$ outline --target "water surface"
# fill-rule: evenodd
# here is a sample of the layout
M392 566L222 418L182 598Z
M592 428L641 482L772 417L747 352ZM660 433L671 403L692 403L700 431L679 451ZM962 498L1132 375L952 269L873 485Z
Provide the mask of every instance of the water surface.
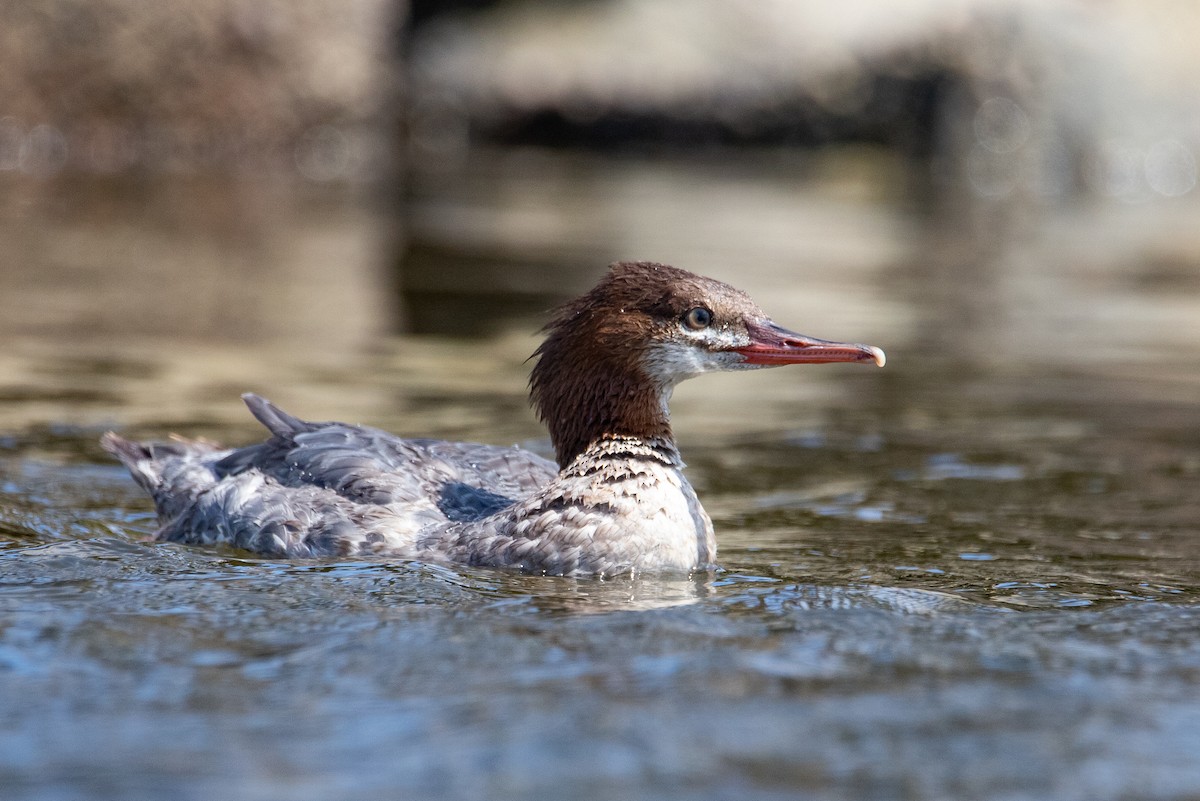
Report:
M416 176L403 238L377 203L269 185L142 188L179 205L47 188L7 215L6 348L0 360L0 778L5 798L615 798L1191 798L1200 793L1200 549L1195 545L1200 508L1199 302L1185 207L1074 208L1031 221L1020 210L973 207L935 214L857 160L799 166L780 156L707 165L514 155L473 165L461 175ZM95 442L109 426L141 437L180 432L238 443L260 436L236 395L258 390L305 417L371 423L399 432L548 447L524 400L525 358L537 343L527 303L492 302L485 286L447 294L418 271L403 275L405 252L419 268L489 254L501 281L506 263L569 265L534 293L515 280L500 295L529 300L589 283L605 260L628 255L673 261L747 287L780 322L815 335L869 341L889 350L887 369L835 365L700 379L680 387L673 408L684 459L718 530L722 570L688 578L576 580L434 564L375 561L271 561L240 552L154 544L151 505ZM407 320L436 331L461 313L484 317L486 338L403 334Z

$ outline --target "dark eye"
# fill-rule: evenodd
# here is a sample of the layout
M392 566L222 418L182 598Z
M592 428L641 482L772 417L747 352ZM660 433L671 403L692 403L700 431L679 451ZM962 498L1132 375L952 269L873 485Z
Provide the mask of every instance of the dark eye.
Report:
M704 307L695 307L688 311L683 318L684 323L690 328L694 330L701 330L710 326L713 320L713 315L712 311Z

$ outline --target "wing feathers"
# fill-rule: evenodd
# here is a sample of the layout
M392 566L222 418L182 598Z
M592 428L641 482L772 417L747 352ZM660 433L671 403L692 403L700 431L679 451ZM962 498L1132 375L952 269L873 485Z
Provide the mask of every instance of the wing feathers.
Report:
M242 396L250 412L274 435L262 443L234 450L221 450L210 442L135 443L110 432L101 439L102 446L125 464L136 480L152 494L164 525L159 538L196 543L226 542L263 553L294 555L343 554L373 548L401 549L430 527L466 522L488 516L533 492L556 476L557 466L525 450L473 444L401 439L373 428L337 423L312 423L293 416L258 395Z
M302 420L287 413L266 399L253 393L244 393L241 397L255 418L259 420L272 434L285 439L290 439L296 434L311 430L317 425Z

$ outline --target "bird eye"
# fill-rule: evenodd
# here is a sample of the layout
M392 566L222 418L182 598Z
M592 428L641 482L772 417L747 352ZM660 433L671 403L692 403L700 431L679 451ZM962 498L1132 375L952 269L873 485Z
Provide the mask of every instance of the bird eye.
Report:
M688 311L683 318L684 323L690 328L694 330L700 330L709 327L713 320L713 315L712 311L704 307L695 307Z

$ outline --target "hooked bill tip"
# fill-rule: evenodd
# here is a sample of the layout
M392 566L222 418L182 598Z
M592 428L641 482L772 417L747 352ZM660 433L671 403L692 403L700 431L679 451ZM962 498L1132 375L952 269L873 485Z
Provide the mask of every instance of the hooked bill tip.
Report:
M882 368L886 362L886 353L881 349L874 346L868 346L868 350L872 355L877 366Z

